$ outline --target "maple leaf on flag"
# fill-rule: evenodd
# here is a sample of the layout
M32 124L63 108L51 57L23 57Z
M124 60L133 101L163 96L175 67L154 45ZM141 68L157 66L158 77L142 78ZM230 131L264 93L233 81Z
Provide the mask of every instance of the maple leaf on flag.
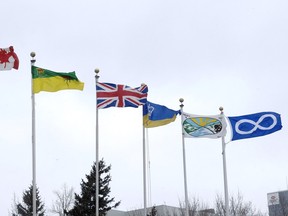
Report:
M12 68L17 69L19 68L19 60L17 55L14 51L13 45L8 48L0 48L0 70L11 70Z

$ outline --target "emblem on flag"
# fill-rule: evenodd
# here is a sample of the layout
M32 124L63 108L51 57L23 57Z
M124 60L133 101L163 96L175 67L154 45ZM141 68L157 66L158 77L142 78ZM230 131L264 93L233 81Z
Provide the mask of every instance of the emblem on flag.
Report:
M102 108L117 107L132 107L136 108L146 103L147 101L147 97L148 89L147 85L140 85L142 86L136 88L132 88L126 85L115 84L109 83L100 83L98 82L96 86L97 102L97 108L102 109Z
M19 68L19 60L14 50L13 46L8 47L10 48L0 48L0 70L11 70L12 68L17 69Z
M197 138L207 137L208 138L219 138L226 135L226 127L227 125L225 119L223 115L207 116L203 116L187 114L188 113L182 113L182 121L183 131L184 137Z
M228 117L229 120L231 124L232 130L232 141L235 140L255 137L267 135L279 130L282 128L280 114L273 112L263 112L259 113L247 115L235 117Z

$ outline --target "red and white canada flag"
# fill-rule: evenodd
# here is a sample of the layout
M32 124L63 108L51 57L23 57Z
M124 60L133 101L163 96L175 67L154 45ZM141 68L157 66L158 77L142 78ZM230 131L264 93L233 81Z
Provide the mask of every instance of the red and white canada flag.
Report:
M13 46L8 47L10 48L0 48L0 71L3 70L11 70L12 68L17 69L18 69L19 65L19 60L14 50Z

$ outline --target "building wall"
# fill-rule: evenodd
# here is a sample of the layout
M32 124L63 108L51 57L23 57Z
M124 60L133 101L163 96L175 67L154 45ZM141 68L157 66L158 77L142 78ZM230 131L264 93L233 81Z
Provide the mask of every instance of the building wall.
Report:
M108 211L107 216L127 216L127 212L123 211L115 210L111 209L113 210Z
M160 206L155 206L155 207L157 211L157 216L181 216L181 210L180 208L164 205L158 205ZM110 210L107 214L107 216L143 216L144 214L144 209L137 209L135 210L130 211L126 211ZM147 214L151 213L152 207L149 207L148 209L147 207Z
M286 191L281 191L270 193L267 194L268 203L269 215L270 216L288 216L288 190L284 190Z
M178 207L169 206L165 205L158 205L160 206L155 206L157 212L156 215L159 216L181 216L185 215L185 209L182 209ZM126 211L110 210L107 214L107 216L144 216L144 209L138 209L130 211ZM205 215L214 216L215 214L215 213L214 209L206 209L201 211L200 211L196 214L199 215L203 215L205 212ZM147 207L147 214L151 215L150 214L152 209L152 207L149 207L148 209Z

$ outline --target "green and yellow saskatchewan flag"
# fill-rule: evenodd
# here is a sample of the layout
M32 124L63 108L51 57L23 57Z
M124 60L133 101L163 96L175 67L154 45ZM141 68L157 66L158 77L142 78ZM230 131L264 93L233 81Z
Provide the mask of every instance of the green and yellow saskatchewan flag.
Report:
M79 81L75 73L76 72L70 72L66 73L62 72L56 72L41 68L34 66L32 66L32 73L33 89L33 93L39 93L40 91L55 92L61 90L70 89L83 90L84 86L84 83Z

